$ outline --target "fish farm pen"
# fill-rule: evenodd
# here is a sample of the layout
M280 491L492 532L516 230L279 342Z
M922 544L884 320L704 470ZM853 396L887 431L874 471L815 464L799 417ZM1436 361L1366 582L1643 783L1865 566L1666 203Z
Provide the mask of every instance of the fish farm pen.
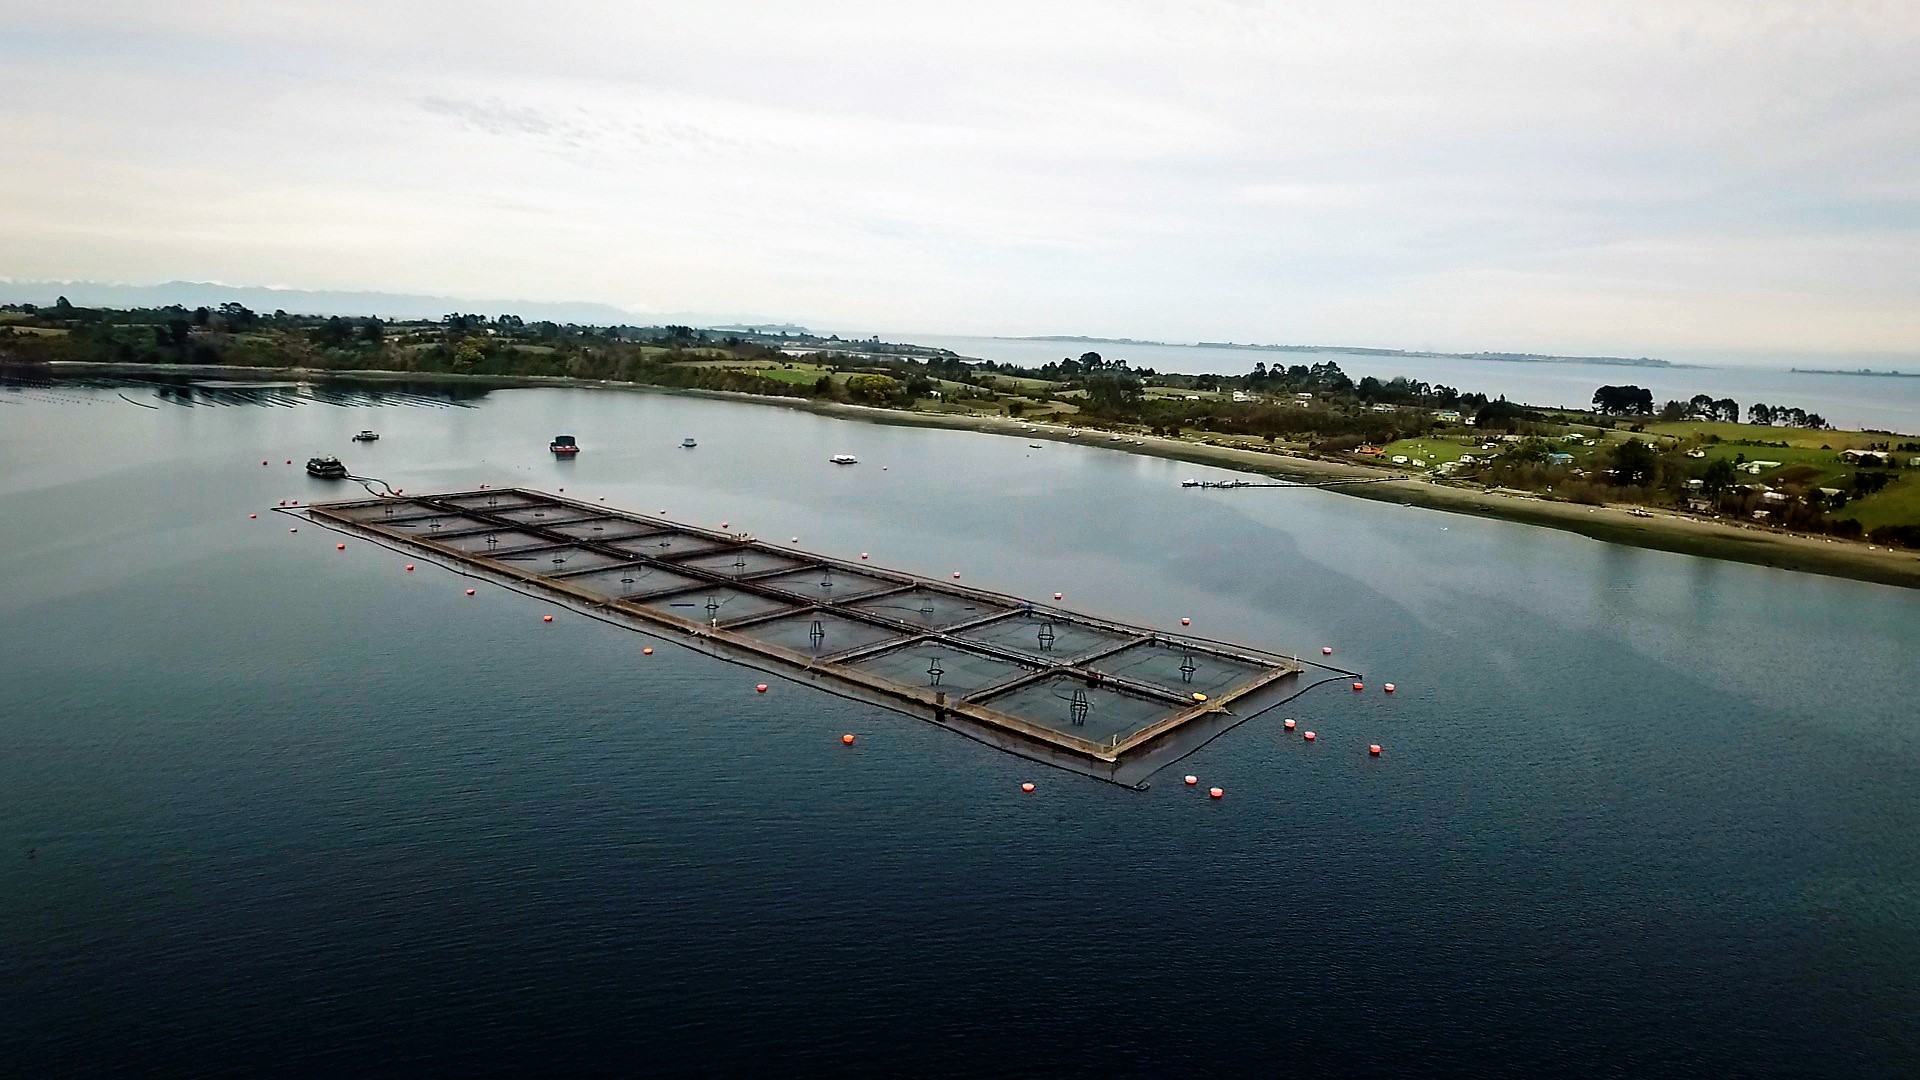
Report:
M1351 676L1323 665L1199 638L1118 623L1011 596L762 542L741 533L701 528L527 489L501 488L318 504L304 508L310 520L425 553L463 572L543 594L578 609L726 658L772 669L831 691L923 717L1006 750L1102 779L1133 785L1227 728L1300 693L1307 668Z

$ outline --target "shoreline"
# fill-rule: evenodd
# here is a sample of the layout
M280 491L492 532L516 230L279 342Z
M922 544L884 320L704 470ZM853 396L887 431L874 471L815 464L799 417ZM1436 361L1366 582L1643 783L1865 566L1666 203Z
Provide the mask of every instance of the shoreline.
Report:
M1569 531L1607 542L1908 588L1920 588L1920 554L1854 541L1775 531L1656 510L1653 517L1636 517L1621 505L1590 506L1544 499L1525 493L1487 490L1420 479L1381 480L1394 473L1356 464L1139 434L1140 444L1116 445L1103 428L1067 428L1010 417L914 412L828 401L551 376L510 376L211 365L154 366L141 364L58 362L53 370L107 374L171 374L431 382L482 382L498 386L597 389L685 396L791 408L839 418L900 426L966 430L1088 446L1224 468L1301 483L1366 479L1380 482L1342 485L1326 489L1350 496Z

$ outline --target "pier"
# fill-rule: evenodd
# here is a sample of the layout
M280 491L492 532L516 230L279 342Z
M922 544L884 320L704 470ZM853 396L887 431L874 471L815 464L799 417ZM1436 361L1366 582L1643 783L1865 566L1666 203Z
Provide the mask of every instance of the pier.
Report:
M431 557L439 562L722 657L784 672L835 692L912 713L1014 752L1117 782L1134 782L1250 715L1299 693L1308 662L1250 648L1093 617L1054 605L757 540L738 531L705 528L527 489L485 489L317 504L304 508L309 520Z

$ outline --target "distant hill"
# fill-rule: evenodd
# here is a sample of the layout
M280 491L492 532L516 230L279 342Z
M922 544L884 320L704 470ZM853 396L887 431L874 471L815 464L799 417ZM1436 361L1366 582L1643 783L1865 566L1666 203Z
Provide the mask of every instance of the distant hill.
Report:
M0 301L51 304L62 294L76 305L121 308L159 307L176 304L191 308L235 301L257 311L285 310L297 314L378 316L405 319L437 318L452 312L519 315L528 320L600 324L651 322L660 317L644 316L612 305L589 302L543 302L520 300L475 300L442 296L360 291L299 290L175 280L149 286L81 281L0 281Z

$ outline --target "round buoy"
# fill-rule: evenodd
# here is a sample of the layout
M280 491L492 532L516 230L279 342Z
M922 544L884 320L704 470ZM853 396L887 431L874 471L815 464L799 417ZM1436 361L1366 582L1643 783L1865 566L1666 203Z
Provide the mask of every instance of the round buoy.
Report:
M1369 752L1371 756L1379 756L1382 752L1382 748L1380 744L1369 744Z
M297 533L299 529L295 528L290 528L289 531L291 533Z
M1053 594L1053 598L1057 601L1063 600L1063 593L1057 591Z
M293 463L291 459L287 459L286 462L287 465L291 465Z
M277 501L277 505L282 507L286 507L286 500L282 499Z
M288 505L291 507L297 507L299 504L299 500L293 499L288 501Z
M768 684L760 683L755 686L756 693L766 694L769 688Z
M1031 782L1023 782L1021 785L1021 790L1025 793L1032 793L1035 789L1036 785Z
M1392 683L1385 683L1382 689L1387 693L1393 693L1396 689L1396 685Z
M553 616L549 614L542 616L543 622L548 623L553 622Z
M791 538L790 542L796 544L800 542L800 538L796 536Z
M559 487L556 491L563 493L566 489L563 487Z
M1192 695L1193 700L1197 702L1206 702L1208 699L1206 694L1199 692L1194 692Z
M729 528L729 523L726 521L722 521L720 524L720 528L724 530Z
M415 564L409 563L405 565L405 572L414 572L415 568Z
M1284 722L1284 728L1288 731L1293 731L1296 727L1296 721L1292 718L1287 718Z
M472 588L467 588L465 591L465 595L470 596L476 595L476 590Z
M653 647L647 646L642 649L643 655L652 655L654 651Z
M853 745L856 740L854 734L848 733L841 736L841 742L845 745Z
M866 552L862 552L858 557L862 560L868 560L870 555Z
M249 513L249 519L257 519L257 513Z
M345 550L345 543L336 543L336 550L341 551Z
M1184 777L1184 783L1188 786L1192 786L1197 785L1198 781L1197 776L1189 774Z
M959 579L961 576L961 571L955 570L952 574L953 579Z
M1352 685L1352 689L1356 692L1360 692L1364 690L1364 683L1356 680Z
M1331 646L1322 646L1321 650L1324 655L1331 655L1334 651Z
M270 461L264 460L261 462L262 466L268 466Z
M1183 626L1189 626L1191 622L1190 618L1184 617L1180 619L1180 624Z
M1316 740L1316 733L1308 729L1303 735L1304 740L1310 742Z
M1224 797L1224 790L1219 787L1212 787L1209 791L1210 798L1218 800Z

